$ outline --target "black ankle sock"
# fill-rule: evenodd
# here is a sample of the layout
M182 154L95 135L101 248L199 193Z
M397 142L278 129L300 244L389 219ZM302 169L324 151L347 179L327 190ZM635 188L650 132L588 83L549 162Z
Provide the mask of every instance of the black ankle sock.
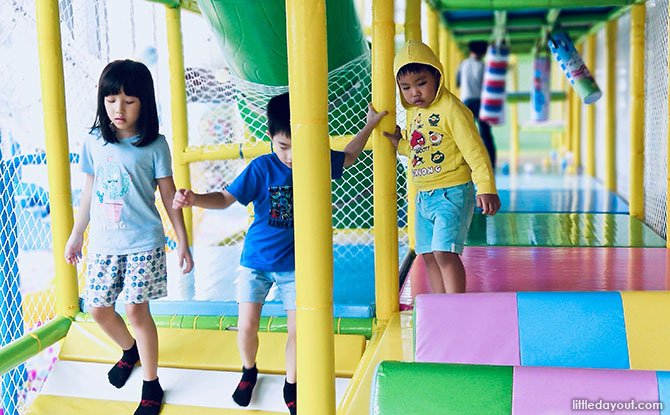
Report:
M285 380L283 391L284 399L287 406L291 415L297 415L297 383L289 383Z
M108 373L109 382L117 388L124 386L139 358L139 357L136 341L129 350L124 350L121 358Z
M256 385L258 371L255 364L254 367L250 369L242 368L242 377L237 387L232 396L235 402L239 405L245 407L249 405L254 386Z
M164 393L159 383L158 377L154 381L143 381L141 402L133 415L158 415L162 406Z

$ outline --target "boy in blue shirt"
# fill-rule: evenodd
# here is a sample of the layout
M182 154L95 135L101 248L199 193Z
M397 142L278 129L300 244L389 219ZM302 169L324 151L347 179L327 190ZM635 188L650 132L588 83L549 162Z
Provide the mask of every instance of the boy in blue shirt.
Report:
M291 133L290 125L289 94L285 93L272 98L267 105L268 133L273 145L273 152L252 160L243 172L225 190L198 195L187 189L179 189L175 195L173 208L194 206L213 209L224 209L237 201L245 205L254 202L254 220L247 231L241 257L237 291L237 301L239 305L238 324L238 345L243 365L241 379L232 397L239 406L248 406L257 377L256 358L258 347L258 332L262 306L273 283L276 284L287 314L286 377L283 393L285 402L291 414L296 414L296 371L295 340L296 315L295 294L295 258L294 248ZM387 112L376 113L370 103L365 126L345 148L343 152L331 150L331 173L333 179L341 179L343 168L353 164L364 148L372 131Z

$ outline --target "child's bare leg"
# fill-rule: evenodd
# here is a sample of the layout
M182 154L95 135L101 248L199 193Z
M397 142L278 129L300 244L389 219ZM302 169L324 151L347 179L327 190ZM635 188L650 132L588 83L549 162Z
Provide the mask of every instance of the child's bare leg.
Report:
M296 383L296 310L287 310L287 325L288 335L285 352L286 362L286 374L287 382L292 383Z
M158 353L158 338L156 326L151 316L148 302L137 304L126 304L126 314L130 323L133 327L142 366L143 376L143 380L141 399L140 404L134 414L139 415L157 415L161 410L163 402L164 392L161 386L157 375Z
M96 322L107 335L124 350L130 349L134 344L134 340L127 328L125 323L120 315L115 311L113 306L107 307L91 307L89 312Z
M243 365L241 379L237 387L232 396L234 401L239 405L244 407L249 405L254 387L256 383L258 371L255 364L258 348L258 331L262 305L261 303L240 302L238 316L238 335L237 340L241 358Z
M286 378L283 390L284 400L288 408L291 415L295 415L297 412L297 400L296 367L296 310L287 310L287 327L288 335L286 347Z
M434 251L433 253L436 261L440 268L445 290L448 293L464 293L466 286L466 276L464 267L459 255L455 253L442 251Z
M248 369L254 367L258 348L258 333L262 304L244 302L239 304L238 329L238 335L237 340L241 358L244 367Z
M117 388L123 387L139 359L138 349L121 316L117 314L112 306L107 307L91 307L90 312L103 331L115 342L122 348L123 353L119 361L112 367L108 373L108 379L111 384Z
M142 365L143 377L145 381L151 381L157 379L158 347L158 339L156 327L149 310L149 302L137 304L126 304L126 313L129 321L133 327L135 333L140 359Z
M426 270L432 291L434 293L445 293L445 286L443 280L442 271L433 253L422 254L426 266Z

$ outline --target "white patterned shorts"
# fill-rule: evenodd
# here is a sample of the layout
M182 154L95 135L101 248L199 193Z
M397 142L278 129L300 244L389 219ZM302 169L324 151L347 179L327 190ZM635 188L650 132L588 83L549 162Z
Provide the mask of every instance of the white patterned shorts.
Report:
M120 294L125 304L138 304L167 296L167 277L165 253L164 247L138 253L121 255L88 254L87 278L85 304L90 307L106 307L113 306Z

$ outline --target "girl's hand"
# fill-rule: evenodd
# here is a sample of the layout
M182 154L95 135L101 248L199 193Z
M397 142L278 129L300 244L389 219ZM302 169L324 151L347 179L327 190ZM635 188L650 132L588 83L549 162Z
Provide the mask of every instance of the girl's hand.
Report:
M172 204L173 209L181 209L181 208L193 206L194 198L195 200L195 195L193 191L189 189L178 189L175 193Z
M178 249L179 262L179 266L183 274L186 274L193 270L194 264L190 250L186 244L179 244Z
M81 252L83 245L83 236L79 235L71 234L66 244L64 254L66 262L72 265L76 265L79 261L82 256Z
M483 214L493 216L499 209L501 205L500 199L497 194L481 194L476 197L477 206L481 208Z
M383 132L383 135L389 139L393 145L396 150L397 150L398 144L399 142L402 138L402 133L400 127L396 125L396 129L395 129L394 133Z
M371 102L368 105L367 119L367 123L366 123L368 127L375 128L384 116L388 114L388 111L384 111L380 113L376 112Z

